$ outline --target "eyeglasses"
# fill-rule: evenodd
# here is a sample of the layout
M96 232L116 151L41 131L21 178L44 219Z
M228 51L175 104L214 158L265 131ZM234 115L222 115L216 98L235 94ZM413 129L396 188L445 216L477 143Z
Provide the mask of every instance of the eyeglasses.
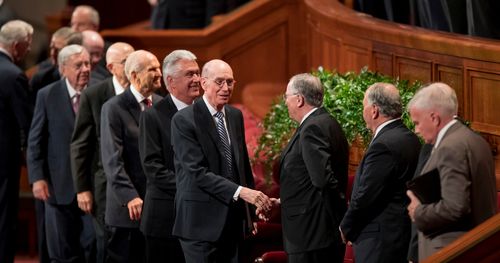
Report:
M231 79L222 79L219 78L215 79L210 79L221 88L223 87L224 83L227 84L228 87L233 87L235 85L236 81L237 80Z
M289 96L291 96L300 95L298 93L286 94L287 93L283 94L283 100L285 100L286 101Z

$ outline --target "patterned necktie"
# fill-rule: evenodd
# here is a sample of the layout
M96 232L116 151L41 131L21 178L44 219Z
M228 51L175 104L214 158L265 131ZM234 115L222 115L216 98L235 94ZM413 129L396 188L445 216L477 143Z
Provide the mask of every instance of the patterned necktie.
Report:
M152 105L152 101L148 98L144 98L142 102L144 103L145 107L146 108L150 108Z
M228 137L224 123L224 115L222 112L218 112L214 115L217 119L217 124L216 126L220 140L222 144L223 151L225 158L227 170L225 171L227 172L226 177L229 178L233 178L232 169L232 157Z
M72 107L75 114L79 113L78 112L80 99L80 93L76 93L72 98Z

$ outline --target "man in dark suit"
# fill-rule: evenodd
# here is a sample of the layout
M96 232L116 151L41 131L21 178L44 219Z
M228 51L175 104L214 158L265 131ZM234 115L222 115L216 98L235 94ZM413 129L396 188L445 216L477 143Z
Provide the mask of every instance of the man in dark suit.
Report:
M45 211L46 231L48 250L51 261L62 262L80 262L84 260L80 243L80 237L83 227L83 219L78 207L71 174L69 153L71 136L74 126L75 114L78 110L80 92L85 88L89 80L90 64L88 52L81 45L69 45L62 49L58 56L59 70L63 78L39 91L36 102L35 111L28 142L28 169L30 182L33 186L33 193L35 198L45 201Z
M18 210L20 167L24 158L22 150L27 136L32 115L32 107L28 99L29 86L27 77L24 73L15 63L23 59L30 49L33 32L33 26L19 20L7 22L0 30L0 144L0 248L0 262L10 263L14 261L16 233L16 226Z
M110 98L123 92L129 85L129 81L125 75L124 68L125 61L128 55L135 50L128 43L118 42L108 48L106 56L107 66L113 77L106 79L98 84L85 89L81 94L80 107L75 122L75 128L72 135L71 146L71 165L73 178L77 195L78 205L83 212L93 215L93 221L96 233L97 262L104 262L108 235L105 226L104 220L106 196L106 178L102 166L100 151L100 122L102 105Z
M437 169L440 179L441 200L428 204L421 204L420 200L410 191L407 192L411 202L408 208L410 216L419 230L418 244L419 254L419 260L424 260L479 224L496 214L497 199L494 162L490 147L482 137L458 121L454 119L458 109L457 98L454 90L444 83L433 83L417 92L410 102L408 107L412 120L415 124L415 130L426 142L434 145L431 155L422 170L422 175Z
M347 185L348 167L348 144L341 127L337 121L321 106L323 101L323 88L319 79L311 74L300 74L291 78L284 96L290 117L301 124L282 153L280 161L280 199L272 199L275 204L280 204L284 239L284 248L288 255L288 262L292 263L325 262L343 262L345 247L342 241L338 227L346 209L346 202L345 193Z
M50 57L38 64L38 70L33 76L30 81L31 90L32 94L31 95L33 102L33 104L36 100L36 95L39 90L44 87L52 83L57 81L61 79L59 72L57 62L57 57L60 50L67 45L74 44L82 45L82 35L68 27L62 27L55 32L52 36L49 49L49 56Z
M161 76L160 65L157 59L152 53L142 50L138 50L129 55L125 64L125 71L130 83L130 88L121 94L110 99L103 105L101 115L101 148L102 162L107 180L105 222L109 226L110 234L107 250L107 262L144 262L145 254L144 238L139 229L143 202L146 190L146 179L141 164L138 147L139 127L139 121L141 113L144 109L159 101L161 97L152 93L161 87Z
M412 179L418 159L420 143L416 135L409 130L400 119L402 112L402 105L399 92L394 85L385 83L375 83L366 90L363 102L363 116L367 127L375 134L358 168L355 178L350 204L340 226L344 239L353 243L356 262L406 262L406 258L410 236L410 221L405 208L409 201L405 194L406 188L406 182Z
M205 92L203 98L198 100L192 105L176 113L172 120L172 139L177 188L175 199L176 214L173 232L179 239L187 262L238 262L238 246L244 235L244 229L251 232L253 211L247 203L268 209L271 205L269 198L261 192L250 189L254 184L245 141L243 119L241 111L228 105L235 83L231 67L223 60L211 60L203 66L201 85Z
M191 105L195 98L199 96L201 90L200 83L200 70L194 54L186 50L175 50L165 57L163 64L163 75L169 95L141 115L140 125L139 148L142 163L147 180L147 185L142 218L140 227L146 239L146 258L148 263L157 262L164 262L166 258L174 262L184 262L183 254L178 239L172 236L172 229L174 222L174 201L176 190L175 180L174 157L170 134L172 117L179 110Z

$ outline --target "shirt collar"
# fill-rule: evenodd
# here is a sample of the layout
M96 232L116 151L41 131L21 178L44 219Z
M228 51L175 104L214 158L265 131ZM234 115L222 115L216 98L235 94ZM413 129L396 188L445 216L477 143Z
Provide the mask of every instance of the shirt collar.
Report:
M136 100L140 105L141 103L146 97L145 97L139 92L135 89L133 85L130 85L129 89L130 89ZM152 101L152 96L151 94L148 98Z
M207 98L205 97L207 96L203 96L203 99L211 115L214 116L218 111L209 103ZM224 116L226 115L225 112L225 107L223 107L221 111L224 115Z
M73 87L70 83L67 78L65 78L65 82L67 87L67 90L69 94L69 97L72 98L78 93Z
M124 92L125 90L125 89L118 81L116 77L117 76L113 76L112 78L113 88L114 86L115 95L118 95Z
M373 138L375 138L380 131L386 126L391 123L397 121L395 120L399 120L399 118L395 118L397 119L392 119L387 121L383 123L377 127L374 135Z
M450 127L458 121L455 119L454 119L449 122L439 131L436 141L434 145L434 148L437 148L439 144L442 140L445 134Z
M177 109L178 110L180 110L189 106L189 105L178 99L173 95L171 93L171 97L173 102Z
M305 114L300 123L300 126L307 118L308 117L319 108L315 107L306 114Z

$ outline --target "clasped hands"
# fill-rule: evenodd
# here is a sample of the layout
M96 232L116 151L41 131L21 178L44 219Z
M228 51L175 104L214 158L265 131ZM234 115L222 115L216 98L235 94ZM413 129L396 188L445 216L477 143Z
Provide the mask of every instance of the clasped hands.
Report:
M273 203L270 198L266 195L260 191L255 190L245 187L243 187L240 192L240 193L239 197L243 199L245 201L257 207L256 214L263 213L269 213L273 207Z

